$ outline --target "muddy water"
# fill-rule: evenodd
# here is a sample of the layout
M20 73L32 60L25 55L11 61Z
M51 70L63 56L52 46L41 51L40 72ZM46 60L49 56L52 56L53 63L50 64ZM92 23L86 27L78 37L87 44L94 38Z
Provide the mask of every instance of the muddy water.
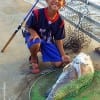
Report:
M22 0L2 0L4 1L0 0L0 27L3 27L0 29L0 33L4 33L2 34L3 36L7 33L11 34L11 32L13 32L15 28L16 28L19 23L20 25L20 23L22 20L24 16L29 8L29 5L25 3L21 3L23 4L20 3L24 1ZM24 8L25 5L26 8Z
M15 92L17 87L18 87L20 83L24 77L25 76L20 74L21 72L19 71L22 64L26 62L27 57L28 53L27 49L26 49L24 41L20 31L18 33L11 42L11 43L4 53L0 53L0 100L15 100L19 93L17 92ZM31 6L22 0L0 0L0 51L2 47L3 48L4 45L12 34L23 19L23 17L24 17Z
M28 6L25 2L25 4L18 4L22 2L24 0L21 0L19 3L19 0L18 1L16 0L3 0L5 1L0 0L0 17L1 15L0 20L4 26L5 25L8 24L6 25L13 26L11 25L13 21L13 25L17 23L15 22L18 22L23 19L23 15L27 12L28 8ZM24 8L25 7L27 8Z

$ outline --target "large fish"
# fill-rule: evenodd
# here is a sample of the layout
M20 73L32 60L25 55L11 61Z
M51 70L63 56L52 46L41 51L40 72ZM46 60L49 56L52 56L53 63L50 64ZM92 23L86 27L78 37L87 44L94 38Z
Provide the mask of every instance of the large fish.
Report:
M59 88L63 87L65 84L69 84L74 80L76 80L82 77L83 76L87 75L91 73L92 75L94 73L94 69L91 58L90 57L90 56L84 53L81 53L77 56L76 56L70 64L65 66L63 70L63 71L60 76L56 82L53 86L51 90L51 91L46 99L47 100L62 100L61 97L61 96L60 97L60 99L55 99L55 96L56 94L59 89L60 92ZM58 95L62 95L62 97L65 96L67 92L63 95L63 94L62 92L61 94L57 94ZM87 83L88 81L88 80L91 78L87 79ZM80 86L82 86L81 84Z

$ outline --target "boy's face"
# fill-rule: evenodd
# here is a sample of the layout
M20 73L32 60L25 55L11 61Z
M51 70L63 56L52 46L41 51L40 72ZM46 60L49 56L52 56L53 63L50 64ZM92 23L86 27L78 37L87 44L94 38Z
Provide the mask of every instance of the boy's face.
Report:
M62 7L64 6L65 2L65 0L46 0L48 5L51 10L57 11Z

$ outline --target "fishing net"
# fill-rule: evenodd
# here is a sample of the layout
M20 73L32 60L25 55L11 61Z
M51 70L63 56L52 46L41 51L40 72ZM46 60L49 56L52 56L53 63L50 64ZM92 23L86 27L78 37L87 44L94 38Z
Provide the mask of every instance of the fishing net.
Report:
M33 84L30 90L29 95L29 100L45 100L46 98L47 93L48 91L56 81L59 76L61 72L60 70L58 71L52 72L44 75L38 78Z
M66 20L75 25L76 27L73 28L72 25L67 24L67 26L65 23L65 28L66 38L64 40L64 48L66 49L70 49L74 52L78 52L79 51L83 48L89 45L91 41L90 37L89 37L81 31L80 30L80 29L84 29L88 31L92 31L92 27L91 26L88 22L84 17L85 16L89 16L89 12L88 7L86 3L83 3L77 0L68 0L67 3L68 4L64 7L67 7L67 10L66 8L62 8L60 13L62 14L65 19Z
M83 77L77 80L71 82L71 84L68 84L63 87L57 91L56 96L55 94L55 99L53 100L99 100L100 96L99 94L100 92L100 71L96 71L94 74L94 77L91 77L91 75L89 76ZM45 100L46 98L46 96L45 95L49 88L50 89L56 81L60 73L58 72L54 72L46 75L45 75L35 82L35 84L33 84L31 89L30 90L30 100Z
M72 50L74 52L79 52L81 49L86 47L89 46L90 42L91 42L91 38L80 31L76 29L74 29L69 26L70 27L66 28L66 38L64 40L64 48L65 50L68 49Z

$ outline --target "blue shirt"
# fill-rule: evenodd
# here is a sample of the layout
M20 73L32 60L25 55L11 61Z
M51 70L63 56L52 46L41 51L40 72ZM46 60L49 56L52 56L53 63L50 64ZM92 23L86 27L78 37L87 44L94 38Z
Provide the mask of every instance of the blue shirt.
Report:
M50 17L48 17L47 12L47 8L43 8L34 10L33 11L26 23L26 25L28 28L32 28L33 29L37 32L41 39L46 40L48 42L54 42L56 40L60 40L64 38L65 37L64 22L58 12L57 13L54 19L50 19Z

